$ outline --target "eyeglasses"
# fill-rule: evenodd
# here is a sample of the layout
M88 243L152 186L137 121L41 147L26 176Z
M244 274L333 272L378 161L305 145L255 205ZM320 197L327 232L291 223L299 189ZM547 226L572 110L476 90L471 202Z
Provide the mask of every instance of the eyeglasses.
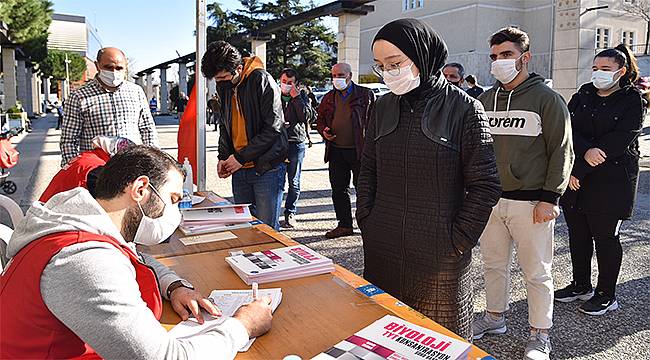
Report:
M401 70L401 64L405 62L404 61L386 65L385 66L377 64L371 66L372 69L375 74L380 77L383 77L383 73L386 72L392 76L397 76L400 74ZM408 67L403 67L406 68Z

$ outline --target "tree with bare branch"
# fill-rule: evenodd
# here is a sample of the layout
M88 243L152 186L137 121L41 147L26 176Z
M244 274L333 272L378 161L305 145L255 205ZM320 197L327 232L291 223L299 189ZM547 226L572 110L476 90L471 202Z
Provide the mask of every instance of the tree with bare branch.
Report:
M623 0L621 6L622 11L631 16L642 19L647 23L646 32L644 54L647 55L649 54L650 33L650 0Z

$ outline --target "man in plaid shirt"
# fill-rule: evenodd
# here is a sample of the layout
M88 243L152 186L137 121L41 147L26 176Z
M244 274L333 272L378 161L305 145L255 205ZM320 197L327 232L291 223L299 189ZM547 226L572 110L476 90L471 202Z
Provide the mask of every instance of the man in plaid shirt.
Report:
M124 80L127 62L124 53L116 48L104 48L98 52L95 64L98 71L97 76L72 94L65 102L64 115L60 146L62 154L62 167L83 152L93 149L92 140L97 136L118 136L128 138L136 143L158 147L158 137L147 99L141 87L137 85Z

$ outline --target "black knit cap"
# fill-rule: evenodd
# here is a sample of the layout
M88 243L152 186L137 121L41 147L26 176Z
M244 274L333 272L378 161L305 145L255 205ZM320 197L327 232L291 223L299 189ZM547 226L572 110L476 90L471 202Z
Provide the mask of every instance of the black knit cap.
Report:
M392 21L381 28L375 37L373 43L378 40L386 40L401 50L416 66L419 70L421 83L432 83L437 79L437 74L446 62L448 54L447 46L439 35L427 24L417 19L406 18Z

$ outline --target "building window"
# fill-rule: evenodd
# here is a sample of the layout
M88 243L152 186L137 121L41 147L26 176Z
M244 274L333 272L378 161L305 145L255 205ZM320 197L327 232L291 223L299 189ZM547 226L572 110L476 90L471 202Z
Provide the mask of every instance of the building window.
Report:
M424 0L403 0L402 3L403 7L403 11L407 11L422 8L424 7Z
M596 31L596 41L595 46L598 50L598 48L604 49L602 48L607 48L611 45L609 45L610 41L610 30L607 28L597 28Z
M626 45L631 48L635 45L635 32L631 31L623 31L622 34L622 43Z

